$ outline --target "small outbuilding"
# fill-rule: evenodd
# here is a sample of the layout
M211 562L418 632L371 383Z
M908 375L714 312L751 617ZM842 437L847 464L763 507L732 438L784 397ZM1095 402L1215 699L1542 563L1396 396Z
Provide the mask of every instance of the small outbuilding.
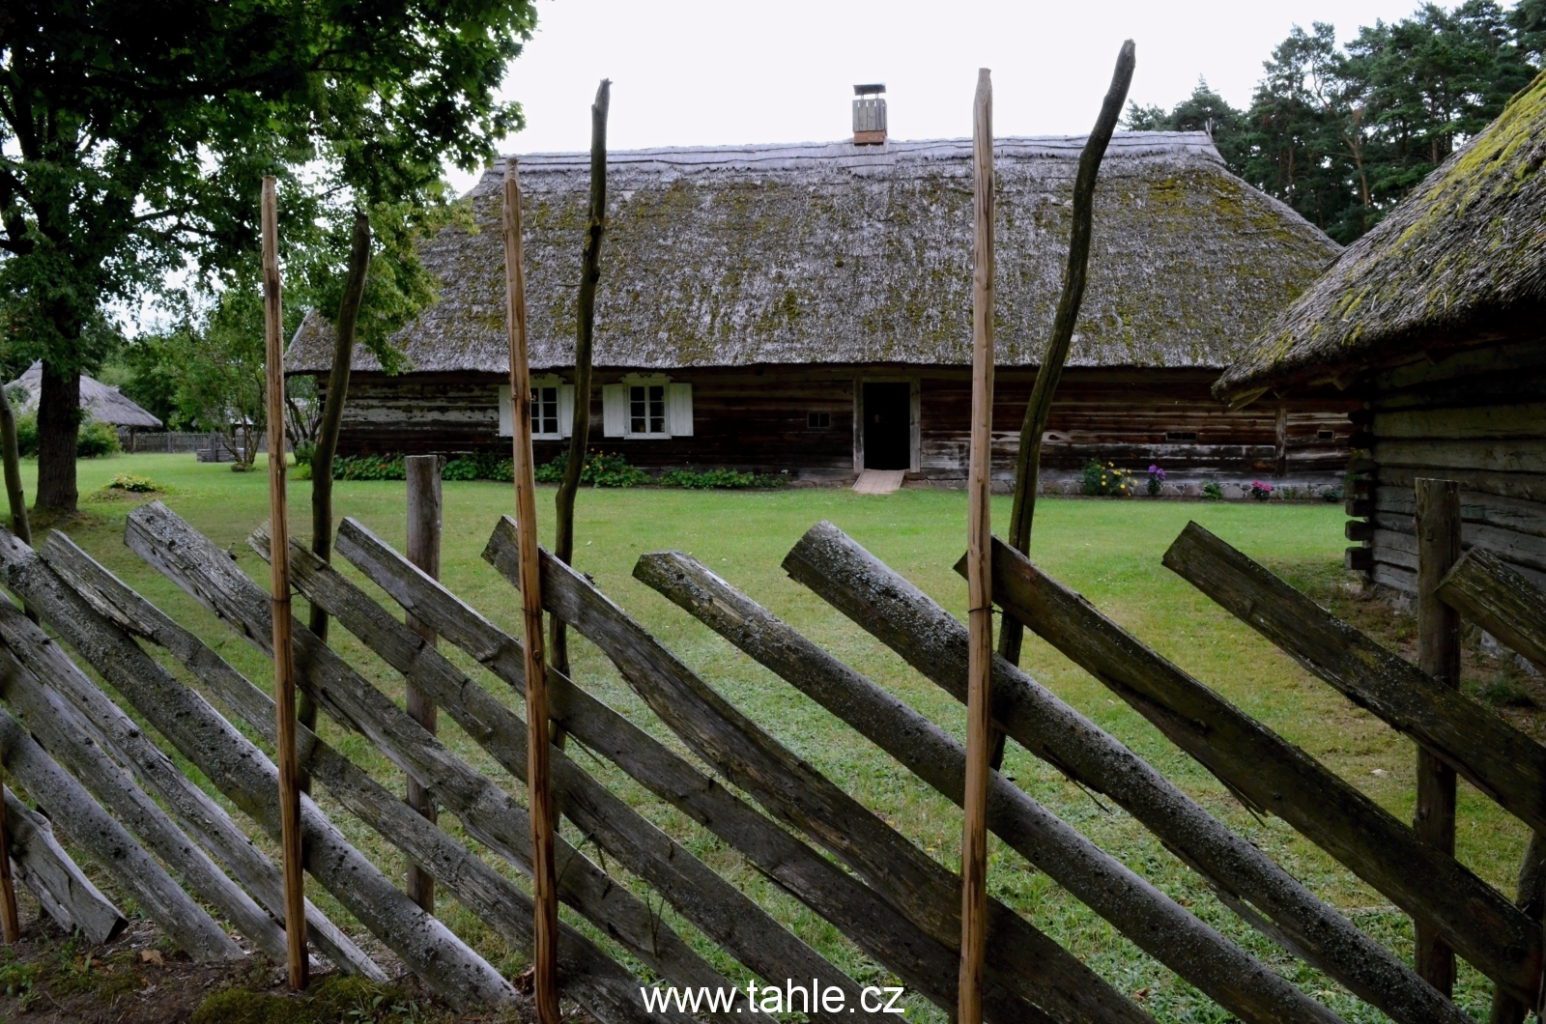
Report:
M1361 402L1354 468L1360 492L1349 501L1348 536L1362 542L1348 552L1348 565L1368 572L1375 582L1409 593L1415 585L1414 480L1424 477L1455 479L1462 489L1463 542L1488 548L1537 581L1546 582L1546 80L1545 73L1512 100L1500 117L1438 168L1373 230L1347 249L1325 275L1269 324L1250 353L1219 379L1214 392L1237 408L1276 402L1329 384Z
M120 433L130 433L140 430L163 430L162 421L120 392L118 388L104 384L83 373L80 378L80 403L82 411L89 419L114 426ZM42 363L36 360L19 378L5 385L7 395L19 412L36 412L41 392Z
M907 471L914 480L958 481L964 477L969 426L971 339L971 141L889 140L867 94L851 140L814 144L643 150L608 154L609 209L596 321L593 443L643 467L716 466L839 481L867 468ZM1343 396L1305 394L1232 412L1210 397L1209 387L1265 320L1314 280L1340 250L1322 231L1229 172L1207 134L1126 132L1112 138L1096 194L1094 243L1083 313L1043 450L1049 478L1072 478L1092 458L1138 469L1158 461L1175 481L1267 477L1326 487L1339 481L1350 430ZM363 348L356 355L340 443L343 452L447 452L507 447L510 422L500 219L502 168L489 171L467 198L469 218L428 237L421 250L440 297L396 336L412 370L389 377ZM1073 179L1083 137L1022 137L996 140L998 402L994 414L994 471L1011 475L1020 418L1053 320L1066 255ZM520 158L537 459L544 462L561 452L571 413L576 292L588 186L588 154L528 155ZM317 316L307 317L288 349L288 370L325 378L332 352L331 328Z

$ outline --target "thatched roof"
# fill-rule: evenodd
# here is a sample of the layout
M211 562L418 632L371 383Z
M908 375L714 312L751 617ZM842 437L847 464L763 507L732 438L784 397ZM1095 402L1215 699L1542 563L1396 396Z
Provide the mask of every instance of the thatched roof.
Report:
M1260 391L1347 377L1360 369L1439 347L1463 345L1525 328L1538 336L1546 317L1546 77L1545 72L1511 101L1499 118L1447 160L1370 232L1347 249L1324 277L1272 320L1247 355L1223 376L1214 389L1219 396L1242 402Z
M638 368L821 363L970 364L971 179L969 141L945 140L860 147L848 143L615 152L609 156L609 216L597 308L595 365ZM1294 212L1230 174L1204 133L1118 133L1101 171L1090 278L1071 362L1080 365L1224 367L1269 313L1287 303L1330 262L1338 247ZM1007 138L996 143L999 365L1034 365L1049 333L1066 256L1072 183L1083 137ZM499 220L502 168L489 171L470 194L476 228L448 227L423 244L423 260L439 280L439 299L398 335L415 370L505 372L503 255ZM586 154L521 157L531 363L538 368L570 365L588 178ZM324 371L330 362L331 330L321 317L306 319L288 351L290 371ZM362 350L353 365L366 371L379 365Z
M80 405L90 419L119 427L151 429L160 430L163 426L162 421L121 393L118 388L106 385L82 373L80 380ZM41 395L42 363L36 360L19 378L5 385L6 395L20 412L35 412Z

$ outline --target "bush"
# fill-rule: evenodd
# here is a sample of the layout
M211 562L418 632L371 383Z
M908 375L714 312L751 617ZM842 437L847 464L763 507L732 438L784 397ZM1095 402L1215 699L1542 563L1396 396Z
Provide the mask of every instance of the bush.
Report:
M757 474L726 469L715 469L698 471L687 469L676 469L662 474L657 481L661 486L688 489L771 489L787 486L788 480L787 476L770 474Z
M648 482L651 478L645 470L629 465L623 455L616 453L593 453L586 461L581 471L580 482L597 487L631 487ZM553 460L536 468L534 475L538 483L555 484L561 481L567 462L567 452Z
M37 453L38 438L37 431L37 418L35 413L29 413L16 417L16 427L19 455L23 457L35 457Z
M442 470L442 479L448 481L492 480L510 482L514 479L512 458L492 453L472 453L455 457L447 461Z
M403 455L358 455L335 458L332 467L333 480L365 481L406 480L406 474Z
M1090 496L1111 496L1124 497L1130 494L1131 483L1129 471L1119 469L1112 463L1092 459L1083 467L1081 489L1084 494Z
M81 426L78 435L78 446L77 453L79 458L93 458L117 454L121 449L116 430L111 425L94 421L85 421Z
M119 474L107 485L108 489L132 493L157 493L163 491L163 487L147 477L130 474Z
M1274 492L1274 486L1269 482L1258 480L1253 480L1250 489L1250 493L1253 499L1262 502L1270 500Z
M1344 492L1342 487L1333 485L1323 488L1319 494L1323 502L1336 504L1342 502L1344 498Z
M1156 497L1161 494L1167 475L1165 470L1157 464L1151 464L1148 468L1146 490L1151 497Z
M1215 501L1221 500L1225 497L1222 487L1215 481L1208 481L1203 485L1201 493L1204 500Z

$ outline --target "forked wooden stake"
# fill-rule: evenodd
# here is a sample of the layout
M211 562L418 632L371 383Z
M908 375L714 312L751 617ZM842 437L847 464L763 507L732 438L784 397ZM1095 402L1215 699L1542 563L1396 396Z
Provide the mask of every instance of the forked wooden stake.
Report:
M550 736L545 661L530 410L530 397L520 198L516 161L507 163L504 187L503 230L506 261L507 312L513 428L512 435L523 614L528 746L528 787L533 845L534 961L534 993L540 1024L558 1024L560 1019L557 983L557 947L558 929L554 851L554 826L549 767Z
M291 990L304 990L308 979L304 885L296 743L296 690L293 659L286 494L284 375L283 370L281 288L277 251L277 219L274 177L263 178L261 207L265 337L270 522L275 554L271 560L271 594L276 720L276 761L278 766L288 979Z
M968 551L969 630L968 715L961 873L962 887L961 946L957 1024L980 1024L982 1017L982 981L987 909L987 838L986 815L992 741L989 689L993 655L991 583L990 460L994 357L993 325L994 229L992 89L989 69L980 69L974 107L973 162L974 176L973 369L968 485L969 497Z

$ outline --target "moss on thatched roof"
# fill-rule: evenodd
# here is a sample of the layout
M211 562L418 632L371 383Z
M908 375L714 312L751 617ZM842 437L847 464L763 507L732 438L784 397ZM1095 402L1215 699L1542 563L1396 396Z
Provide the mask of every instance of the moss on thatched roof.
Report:
M83 373L80 378L80 406L90 419L118 427L158 430L163 427L162 421L123 394L116 388L102 383ZM36 360L20 377L5 386L7 396L21 413L36 412L41 393L42 377L42 363Z
M1324 277L1272 320L1243 359L1216 384L1215 393L1238 402L1264 390L1339 378L1431 348L1461 345L1526 328L1539 337L1546 314L1546 77L1545 73L1512 99L1500 117L1442 164L1377 226L1346 250Z
M849 143L618 152L609 155L609 215L597 309L595 365L638 368L823 363L970 364L972 182L968 140L856 146ZM1106 366L1226 366L1267 313L1284 305L1318 274L1338 250L1321 231L1229 173L1203 133L1119 133L1113 140L1101 172L1089 282L1071 363ZM996 144L999 364L1034 366L1050 329L1066 256L1073 177L1082 137L1002 139ZM420 371L506 371L503 260L499 224L502 169L487 173L469 196L475 227L450 226L423 243L423 259L439 281L439 299L399 333L411 366ZM588 178L586 154L521 158L532 366L561 367L572 362L575 304ZM293 340L287 364L292 371L323 371L330 361L331 331L324 319L312 315ZM379 365L361 350L354 366L369 370Z

